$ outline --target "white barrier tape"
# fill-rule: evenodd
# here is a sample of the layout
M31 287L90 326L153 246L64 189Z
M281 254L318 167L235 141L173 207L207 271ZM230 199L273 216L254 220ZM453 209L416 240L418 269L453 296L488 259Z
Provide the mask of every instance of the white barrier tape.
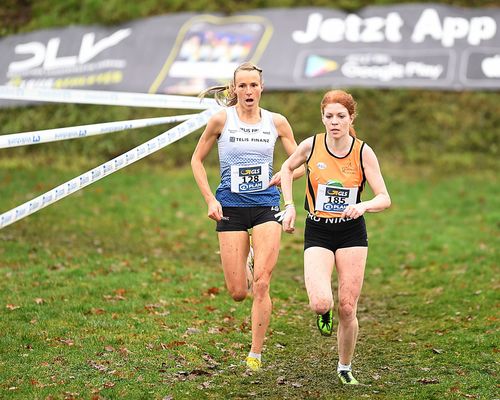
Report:
M52 129L12 134L0 135L0 148L7 148L19 146L36 144L78 138L109 133L123 130L134 129L157 125L184 121L197 115L198 114L187 114L185 115L153 118L130 120L105 123L94 124L63 128Z
M11 86L0 86L0 99L42 101L52 102L90 104L109 105L144 107L169 108L182 109L206 109L216 105L215 99L207 98L201 99L197 97L174 95L150 94L126 92L64 89L34 88L23 88Z
M117 171L180 139L206 124L209 118L221 108L219 107L214 107L200 113L186 121L125 153L91 170L56 187L55 188L0 215L0 229L5 227L40 210L41 209Z

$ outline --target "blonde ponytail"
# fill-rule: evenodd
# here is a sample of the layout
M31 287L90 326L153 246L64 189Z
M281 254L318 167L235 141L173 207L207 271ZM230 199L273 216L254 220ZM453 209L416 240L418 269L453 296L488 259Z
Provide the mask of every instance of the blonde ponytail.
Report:
M236 68L234 72L233 77L229 84L221 86L213 86L206 89L201 92L197 97L203 98L209 94L214 94L215 99L219 105L226 106L226 107L233 106L237 104L237 96L235 92L235 86L236 76L237 72L244 70L245 71L252 71L256 70L259 74L262 82L262 69L253 64L254 63L246 62L241 64Z

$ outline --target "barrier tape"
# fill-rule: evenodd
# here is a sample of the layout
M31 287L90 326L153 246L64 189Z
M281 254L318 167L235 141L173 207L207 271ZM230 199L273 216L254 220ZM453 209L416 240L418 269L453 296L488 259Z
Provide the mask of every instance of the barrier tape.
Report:
M52 102L89 104L110 105L142 107L170 108L179 109L199 109L203 110L216 105L215 99L207 98L201 99L197 97L174 95L151 94L126 92L87 90L60 89L40 88L25 88L10 86L0 85L0 99L42 101Z
M209 118L218 111L221 107L212 107L189 119L148 141L113 159L106 162L97 167L58 186L51 190L0 215L0 229L5 227L40 210L45 207L119 170L153 153L180 139L206 124Z
M185 115L153 118L130 120L105 123L94 124L71 127L44 130L3 135L0 135L0 148L7 148L19 146L36 144L71 139L103 134L130 129L134 129L157 125L184 121L197 115L198 114L187 114Z

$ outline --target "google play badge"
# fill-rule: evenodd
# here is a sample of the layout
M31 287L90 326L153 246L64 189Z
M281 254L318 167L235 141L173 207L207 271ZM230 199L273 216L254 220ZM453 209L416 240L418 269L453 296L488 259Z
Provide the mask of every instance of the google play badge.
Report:
M306 77L317 77L336 70L338 69L338 63L334 60L319 56L315 55L312 55L307 58L305 72Z

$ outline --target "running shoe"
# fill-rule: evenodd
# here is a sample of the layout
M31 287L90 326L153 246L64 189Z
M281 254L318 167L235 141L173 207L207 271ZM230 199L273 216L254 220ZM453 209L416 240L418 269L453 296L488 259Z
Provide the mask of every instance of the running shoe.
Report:
M354 377L351 371L342 370L337 372L337 374L341 383L347 385L359 385L359 383Z
M331 336L333 331L333 311L331 308L328 312L322 315L317 315L317 326L322 336Z
M250 357L250 356L246 358L246 364L247 368L255 372L260 370L262 365L261 360L257 359L258 358Z
M248 290L251 291L253 285L254 271L254 252L252 246L250 246L249 254L248 255L246 264L247 274L247 282Z

